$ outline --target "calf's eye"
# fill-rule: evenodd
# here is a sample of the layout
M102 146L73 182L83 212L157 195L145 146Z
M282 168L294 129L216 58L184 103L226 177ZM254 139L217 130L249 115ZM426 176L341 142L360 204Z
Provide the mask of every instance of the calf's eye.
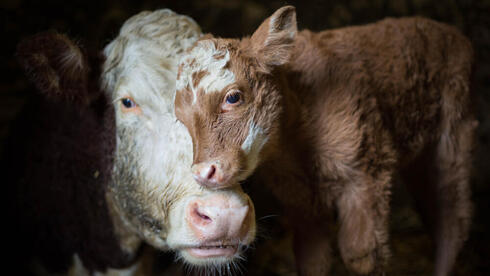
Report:
M239 90L234 89L226 94L221 107L223 112L225 112L229 111L243 103L243 96L241 91Z
M230 104L234 104L239 102L241 97L239 93L233 93L235 94L231 94L226 97L226 103Z

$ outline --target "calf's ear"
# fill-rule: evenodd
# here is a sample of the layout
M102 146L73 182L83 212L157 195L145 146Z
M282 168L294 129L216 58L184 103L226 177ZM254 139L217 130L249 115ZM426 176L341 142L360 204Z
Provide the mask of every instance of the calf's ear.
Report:
M27 38L20 42L17 47L17 55L19 62L27 75L30 79L41 92L49 98L57 100L64 100L88 103L89 99L88 83L89 79L89 66L86 55L82 51L80 47L66 36L55 32L44 32Z
M268 67L279 66L289 62L292 52L297 31L296 14L294 6L286 6L279 9L271 16L263 22L251 37L251 46L255 56Z

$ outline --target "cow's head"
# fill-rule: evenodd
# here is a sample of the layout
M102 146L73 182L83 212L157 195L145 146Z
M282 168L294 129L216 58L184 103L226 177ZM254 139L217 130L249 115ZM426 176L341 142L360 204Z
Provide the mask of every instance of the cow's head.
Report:
M283 99L278 86L281 82L273 72L290 60L297 27L294 7L288 6L280 9L264 22L251 37L240 40L230 39L202 38L182 57L177 78L175 105L176 116L188 129L192 137L194 153L192 171L196 180L203 185L210 187L229 187L248 177L273 148L277 136Z
M200 29L192 19L174 13L168 10L160 10L152 13L144 12L128 20L122 28L119 36L105 48L106 61L104 65L103 80L104 87L112 102L115 112L117 142L113 178L109 192L111 200L115 203L116 210L123 218L126 224L153 246L163 249L168 248L179 252L186 262L197 265L214 265L228 263L239 257L241 250L253 241L255 233L255 222L253 205L248 196L238 188L219 191L205 189L196 183L188 169L192 162L192 142L188 131L174 116L175 81L179 56L201 36Z

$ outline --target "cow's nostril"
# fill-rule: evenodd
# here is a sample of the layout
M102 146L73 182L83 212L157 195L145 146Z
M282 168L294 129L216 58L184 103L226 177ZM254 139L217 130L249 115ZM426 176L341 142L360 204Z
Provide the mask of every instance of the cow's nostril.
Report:
M212 221L210 217L206 215L201 212L198 212L200 211L196 208L197 209L194 209L195 214L200 218L204 220L211 221Z
M186 220L192 232L197 239L204 242L229 241L235 241L245 238L248 234L253 224L250 220L255 216L250 211L250 207L247 202L225 195L216 195L207 197L190 202L186 214Z

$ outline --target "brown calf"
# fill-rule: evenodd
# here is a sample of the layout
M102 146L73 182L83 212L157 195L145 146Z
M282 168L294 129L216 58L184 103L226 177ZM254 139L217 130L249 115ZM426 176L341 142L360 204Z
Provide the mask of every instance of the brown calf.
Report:
M327 222L333 210L337 211L339 224L338 243L343 260L349 269L359 274L382 272L389 255L387 222L392 181L396 175L406 183L417 201L424 219L430 227L437 246L435 275L448 275L468 233L471 215L470 191L468 182L474 130L477 124L470 108L469 80L472 62L471 44L454 28L423 18L386 19L377 23L316 33L306 30L297 33L295 9L289 6L280 9L264 22L252 36L239 40L204 37L182 58L176 85L175 111L178 119L186 125L193 139L194 154L192 170L197 181L206 187L223 188L245 179L253 173L271 189L289 211L296 227L295 248L300 275L326 275L329 267Z

